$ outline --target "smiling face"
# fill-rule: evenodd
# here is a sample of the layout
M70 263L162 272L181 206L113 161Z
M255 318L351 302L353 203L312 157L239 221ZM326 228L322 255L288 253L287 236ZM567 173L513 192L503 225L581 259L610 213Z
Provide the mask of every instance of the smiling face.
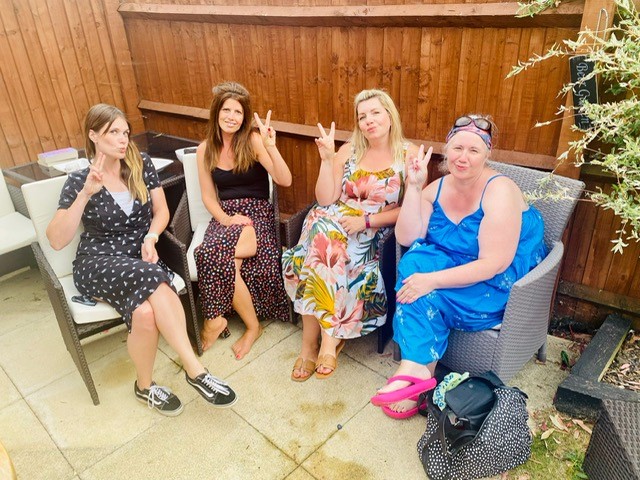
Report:
M96 152L101 152L109 158L120 159L125 157L126 152L129 141L129 136L130 132L128 122L122 117L118 117L110 125L106 124L97 132L93 130L89 130L89 138L94 143Z
M357 107L358 125L363 134L368 141L375 139L382 138L389 135L391 124L391 119L389 114L383 106L378 98L374 97L359 103Z
M220 109L218 117L218 123L220 128L224 133L232 135L240 129L242 125L244 117L244 112L241 104L237 100L229 98L225 101Z
M483 169L490 152L483 140L479 136L474 133L466 131L460 131L451 138L448 143L445 152L447 160L447 166L451 174L459 178L473 178L479 176Z

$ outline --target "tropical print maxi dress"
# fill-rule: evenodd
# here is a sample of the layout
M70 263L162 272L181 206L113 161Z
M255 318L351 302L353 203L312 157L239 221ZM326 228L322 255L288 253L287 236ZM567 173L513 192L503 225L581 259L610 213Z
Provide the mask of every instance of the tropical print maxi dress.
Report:
M385 323L387 314L385 289L378 263L378 242L391 227L371 228L349 236L338 221L344 216L361 216L365 213L374 214L398 206L402 193L404 180L402 163L377 172L368 172L357 167L354 153L345 163L342 181L342 193L337 201L327 206L314 206L305 219L298 245L284 252L282 260L286 291L294 305L294 310L301 314L314 315L328 334L337 338L356 338L371 332Z

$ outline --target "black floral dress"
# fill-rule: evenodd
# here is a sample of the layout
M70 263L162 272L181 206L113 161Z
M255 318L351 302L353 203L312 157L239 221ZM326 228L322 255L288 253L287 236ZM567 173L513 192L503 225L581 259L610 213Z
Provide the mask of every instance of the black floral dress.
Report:
M86 206L82 218L84 228L73 264L73 276L75 285L79 292L105 301L119 312L130 333L131 330L131 318L133 311L147 299L162 282L172 285L167 272L157 264L146 262L141 259L141 246L152 221L152 204L150 199L144 205L136 198L130 216L125 213L104 186L100 191L93 195ZM70 207L83 187L89 172L89 168L70 174L62 190L59 202L59 209L66 209ZM143 177L148 190L160 187L158 176L149 157L143 154Z
M230 216L237 214L247 216L252 220L257 240L257 251L255 256L244 259L240 269L241 275L250 293L257 316L268 319L288 320L288 305L282 277L280 262L281 252L277 243L273 207L269 201L269 186L268 173L260 163L256 162L248 172L240 174L216 168L212 174L218 193L221 209ZM225 226L212 218L207 229L202 244L195 249L195 257L204 318L210 319L234 313L232 303L235 287L235 249L244 226L240 225Z

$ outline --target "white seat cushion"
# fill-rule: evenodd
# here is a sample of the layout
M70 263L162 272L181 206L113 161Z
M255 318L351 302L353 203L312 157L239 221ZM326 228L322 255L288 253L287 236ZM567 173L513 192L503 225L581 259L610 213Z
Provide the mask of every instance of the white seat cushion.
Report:
M76 295L81 295L76 288L71 274L59 279L61 284L71 312L72 317L75 323L80 324L84 324L102 321L120 317L119 313L105 302L100 301L94 306L87 306L72 301L71 298ZM179 293L186 285L183 279L177 274L175 273L172 284Z
M72 273L72 265L80 239L80 235L83 230L82 225L78 227L73 238L67 246L58 251L52 248L46 235L46 229L57 211L60 194L67 177L63 176L25 184L21 186L30 217L34 226L38 241L45 257L58 278L64 277Z
M208 222L206 223L201 223L197 225L187 252L187 260L190 274L190 278L192 282L196 282L198 278L195 259L194 252L196 247L198 247L202 242L204 238L205 233L208 226Z
M17 212L13 212L1 217L0 218L0 255L10 252L29 245L36 240L36 233L33 224L30 219Z
M81 295L75 287L72 275L68 275L59 279L63 289L72 316L75 323L82 324L97 322L120 317L119 313L115 309L104 302L100 301L94 306L87 306L72 301L71 298L76 295Z

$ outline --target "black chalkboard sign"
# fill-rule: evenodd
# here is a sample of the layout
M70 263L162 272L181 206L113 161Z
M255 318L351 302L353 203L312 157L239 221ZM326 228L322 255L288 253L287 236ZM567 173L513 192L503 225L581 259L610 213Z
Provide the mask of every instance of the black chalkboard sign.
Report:
M583 112L581 108L585 102L594 103L598 103L598 95L596 78L594 77L584 80L586 76L593 72L594 67L593 62L587 59L586 56L581 55L570 58L570 66L571 82L574 84L573 89L573 103L576 108L574 119L575 125L582 130L587 130L592 126L592 122Z

